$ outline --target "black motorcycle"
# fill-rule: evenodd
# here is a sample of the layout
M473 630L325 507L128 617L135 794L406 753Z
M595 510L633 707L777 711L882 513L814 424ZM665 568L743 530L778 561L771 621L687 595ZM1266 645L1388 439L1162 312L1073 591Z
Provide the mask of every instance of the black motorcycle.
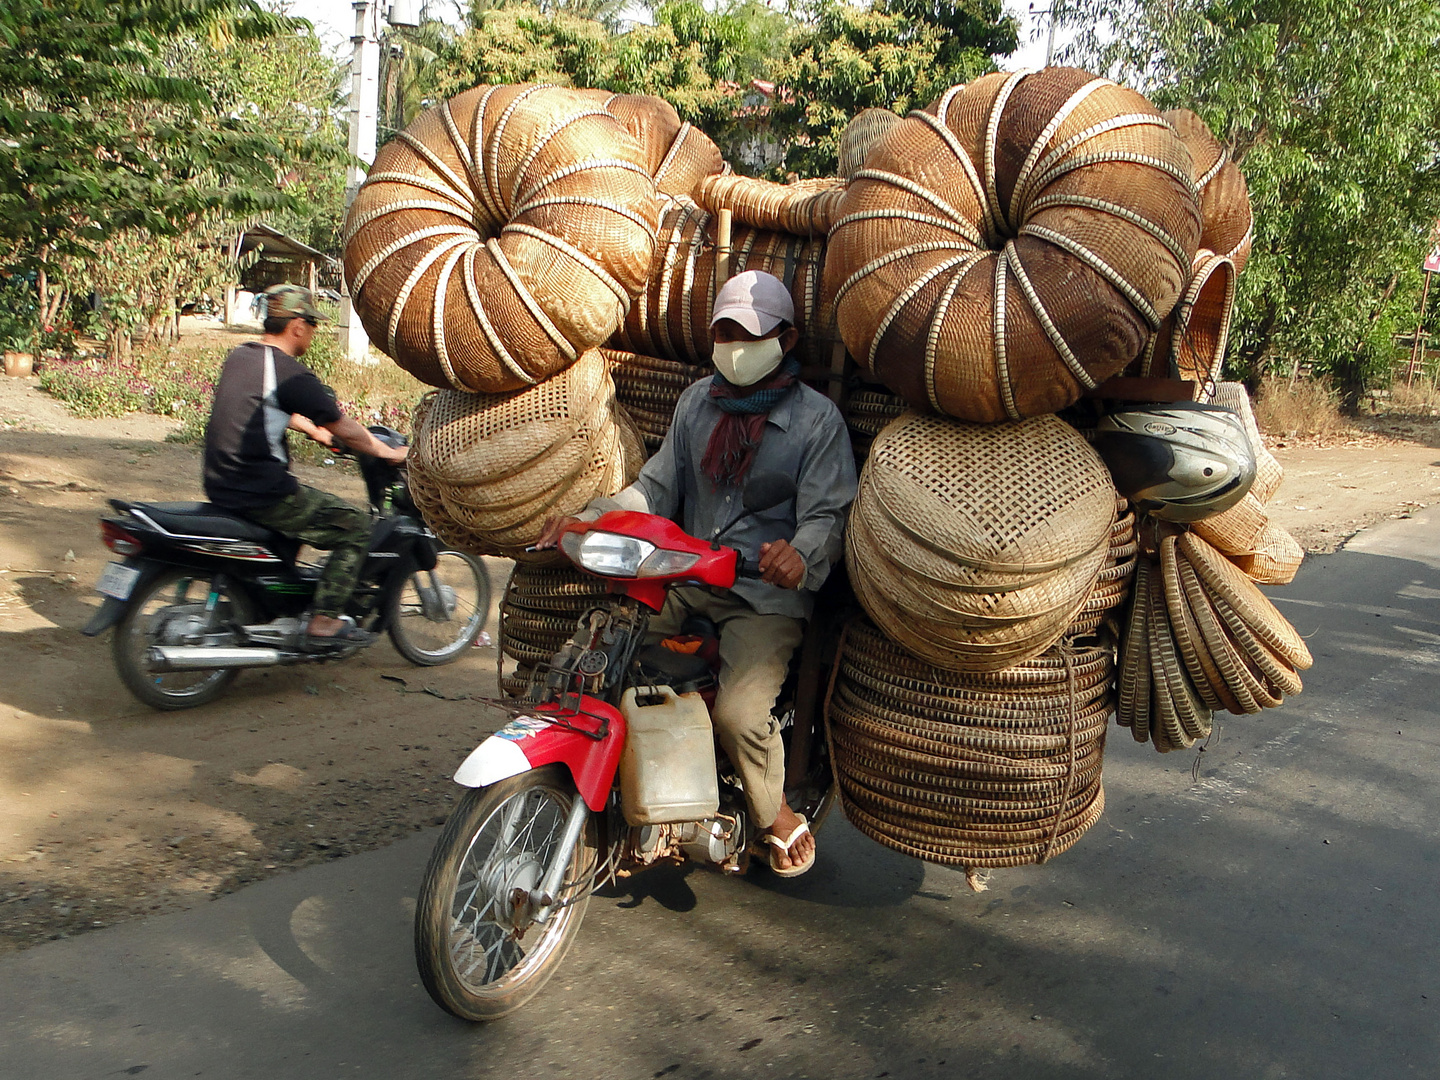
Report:
M102 542L125 561L108 563L95 588L107 598L83 632L92 637L115 625L112 655L123 682L139 700L157 709L176 710L208 703L225 690L242 669L346 658L364 646L353 644L315 651L304 648L308 611L322 566L296 561L302 544L208 503L142 503L111 499L116 516L101 518ZM412 502L402 470L389 463L363 454L358 458L374 521L367 558L346 612L364 629L388 633L397 651L415 665L434 666L454 661L480 635L491 599L485 570L473 556L442 549ZM405 445L405 438L390 428L375 426L368 430L392 448Z

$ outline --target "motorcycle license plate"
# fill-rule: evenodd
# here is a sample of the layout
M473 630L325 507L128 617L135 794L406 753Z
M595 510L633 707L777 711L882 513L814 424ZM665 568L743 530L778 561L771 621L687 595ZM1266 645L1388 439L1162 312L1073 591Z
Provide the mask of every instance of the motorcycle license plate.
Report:
M128 600L140 575L140 569L113 562L106 565L95 587L100 594L120 600Z

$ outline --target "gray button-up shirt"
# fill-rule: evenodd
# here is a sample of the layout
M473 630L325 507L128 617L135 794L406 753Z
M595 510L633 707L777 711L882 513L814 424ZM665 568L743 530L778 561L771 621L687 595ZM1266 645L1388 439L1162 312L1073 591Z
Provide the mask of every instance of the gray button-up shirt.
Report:
M800 382L768 415L764 434L747 476L778 473L795 478L796 499L757 514L747 514L742 507L741 487L716 487L700 466L712 432L724 413L708 395L711 383L708 377L690 386L679 398L671 427L659 451L647 461L634 485L605 505L633 506L632 494L642 495L650 513L678 520L690 535L736 548L751 568L759 562L761 544L783 539L791 542L808 568L800 589L785 589L754 578L738 578L732 590L760 613L805 618L812 612L814 595L842 552L842 536L848 507L856 495L857 481L848 430L838 409L830 399Z

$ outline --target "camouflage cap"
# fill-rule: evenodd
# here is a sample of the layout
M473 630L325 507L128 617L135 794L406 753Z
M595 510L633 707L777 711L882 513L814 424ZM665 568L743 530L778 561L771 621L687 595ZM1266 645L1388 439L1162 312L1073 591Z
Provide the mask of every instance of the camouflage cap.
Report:
M287 283L281 283L268 287L262 294L266 301L265 318L292 318L297 317L314 320L328 320L327 316L320 312L309 289L298 285Z

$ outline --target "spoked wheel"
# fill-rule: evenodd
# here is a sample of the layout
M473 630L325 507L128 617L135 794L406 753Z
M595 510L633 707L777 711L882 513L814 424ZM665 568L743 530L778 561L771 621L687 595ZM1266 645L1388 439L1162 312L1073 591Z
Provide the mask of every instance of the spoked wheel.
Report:
M490 593L487 575L479 560L465 553L454 551L441 551L434 569L411 574L393 599L389 621L389 634L396 649L406 659L419 666L438 666L455 660L479 635L489 611Z
M417 901L415 940L417 964L426 989L440 1006L460 1018L477 1021L496 1019L514 1010L536 995L555 971L578 930L588 901L589 878L595 867L594 829L586 827L571 857L558 905L543 924L535 921L527 896L539 883L559 842L572 801L580 797L565 769L556 764L468 792L446 823L427 867Z
M142 702L160 710L178 710L206 704L225 690L239 674L237 669L201 671L155 671L148 657L151 646L196 644L235 645L235 635L229 627L249 621L249 605L244 595L225 585L220 589L212 619L205 612L214 580L208 572L169 569L132 598L118 625L112 643L112 657L123 683ZM215 629L206 635L207 626Z

